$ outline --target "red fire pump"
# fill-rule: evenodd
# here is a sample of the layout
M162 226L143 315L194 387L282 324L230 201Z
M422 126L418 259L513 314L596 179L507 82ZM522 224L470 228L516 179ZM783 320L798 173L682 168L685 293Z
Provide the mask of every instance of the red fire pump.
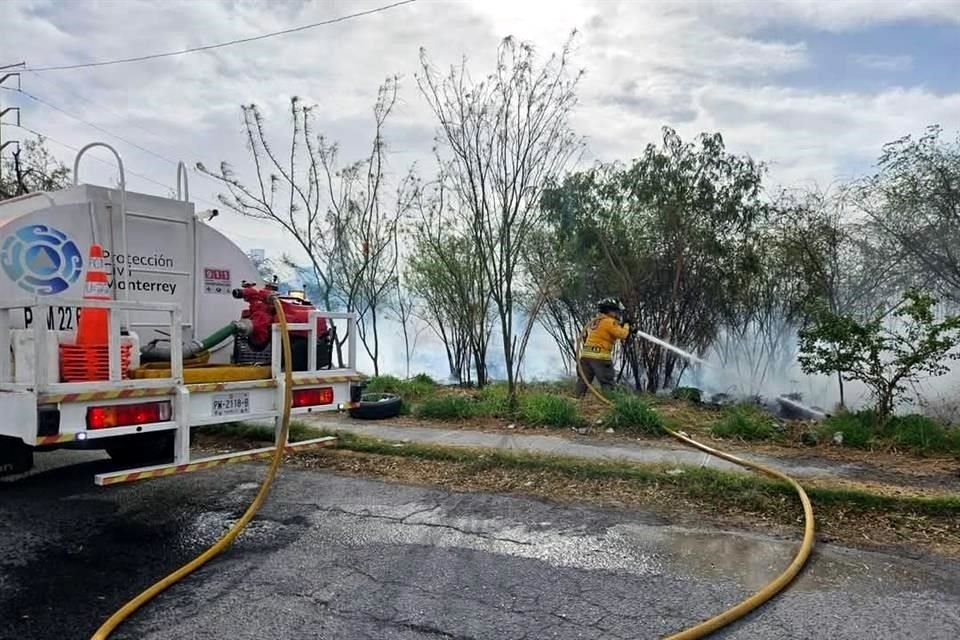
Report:
M274 300L279 299L288 324L301 324L309 322L309 312L317 310L315 306L307 300L279 294L276 283L268 283L262 288L253 283L243 282L241 288L232 291L233 298L242 299L249 305L241 312L241 318L249 322L250 329L245 336L237 336L235 340L234 363L264 364L269 362L270 350L265 348L270 345L273 325L276 321ZM323 318L317 318L317 358L318 368L330 367L334 327ZM306 370L308 331L290 331L295 370Z

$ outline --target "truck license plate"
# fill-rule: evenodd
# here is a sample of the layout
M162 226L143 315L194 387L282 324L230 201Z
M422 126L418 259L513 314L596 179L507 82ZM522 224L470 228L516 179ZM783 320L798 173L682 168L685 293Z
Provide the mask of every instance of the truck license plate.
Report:
M222 416L241 415L250 413L250 401L248 392L232 392L234 393L215 394L213 397L213 416Z

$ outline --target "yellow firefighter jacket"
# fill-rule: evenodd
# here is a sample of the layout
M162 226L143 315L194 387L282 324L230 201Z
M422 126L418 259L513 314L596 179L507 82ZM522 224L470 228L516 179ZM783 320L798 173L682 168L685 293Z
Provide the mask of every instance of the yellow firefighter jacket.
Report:
M584 329L585 336L581 352L581 357L602 360L610 360L612 356L612 351L616 341L625 339L629 333L629 325L623 325L609 316L601 314L593 319Z

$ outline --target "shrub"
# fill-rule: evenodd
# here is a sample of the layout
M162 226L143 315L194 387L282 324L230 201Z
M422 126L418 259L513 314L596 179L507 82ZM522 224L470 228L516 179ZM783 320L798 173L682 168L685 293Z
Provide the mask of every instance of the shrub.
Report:
M825 441L832 441L835 433L840 432L843 437L843 445L858 448L866 448L874 437L876 420L873 412L866 411L855 413L839 413L827 419L820 428L821 435Z
M476 410L478 414L491 417L508 417L510 413L508 386L504 383L494 383L481 388L476 397L477 406Z
M415 415L420 418L444 420L460 420L469 418L477 415L477 403L469 397L461 395L447 395L426 398L415 407Z
M939 423L925 416L915 414L904 416L896 416L890 420L885 431L893 441L899 445L910 447L917 450L938 451L949 451L951 447L951 434Z
M556 395L540 393L525 396L521 398L519 420L529 424L556 427L574 427L582 425L584 421L578 413L576 405L571 399Z
M381 376L376 376L369 379L365 387L365 392L374 393L399 393L404 381L394 376L386 375Z
M745 440L765 440L773 438L777 433L776 423L773 417L756 407L749 405L739 405L726 408L720 420L711 427L712 433L720 437L729 438L739 438Z
M960 455L960 427L955 427L947 431L947 447L950 452Z
M652 435L662 435L664 427L662 417L641 398L633 395L617 395L610 398L613 403L605 418L605 424L609 427L622 431L641 433Z
M436 383L428 376L424 374L420 374L408 380L402 380L394 376L387 375L374 377L368 380L365 391L371 393L391 393L400 395L406 400L413 400L427 396L434 392L437 387Z
M420 384L432 386L436 386L437 382L431 377L425 373L419 373L414 376L411 380L412 382Z
M674 399L682 400L698 404L702 402L702 394L701 390L695 387L679 387L673 391L672 395Z

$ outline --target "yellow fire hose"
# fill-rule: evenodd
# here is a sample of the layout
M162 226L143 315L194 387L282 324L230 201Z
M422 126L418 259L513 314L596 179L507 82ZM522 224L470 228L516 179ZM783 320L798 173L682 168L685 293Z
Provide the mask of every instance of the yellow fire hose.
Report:
M280 436L270 466L257 494L250 505L241 517L226 534L199 556L156 583L119 609L96 631L91 640L106 640L117 627L140 608L163 591L182 579L227 549L251 520L265 501L284 454L284 447L279 443L286 443L289 430L290 416L292 401L292 355L287 322L281 305L278 300L275 304L276 313L281 329L282 345L285 364L285 393Z
M814 517L811 503L803 488L794 480L781 472L715 449L700 443L680 433L663 427L668 434L687 445L714 456L756 471L776 479L789 483L797 493L803 506L805 525L803 538L799 550L791 563L782 573L751 597L713 617L679 633L669 636L664 640L693 640L702 638L746 615L775 596L793 580L807 561L813 548L815 537ZM581 342L578 338L576 364L579 377L590 391L600 400L611 407L612 402L604 396L587 380L580 361Z
M672 430L663 428L668 434L686 444L709 454L789 483L796 491L803 506L805 522L804 536L799 550L794 559L784 572L751 597L715 616L677 634L670 636L665 640L693 640L702 638L742 617L772 598L795 578L808 559L814 545L814 518L811 503L803 488L793 479L780 472L704 445ZM277 446L265 478L255 498L241 517L226 534L199 556L156 583L119 609L96 631L90 640L106 640L117 627L145 604L162 592L208 562L228 548L252 519L266 499L283 457L284 447ZM285 443L288 435L292 400L292 354L286 319L281 305L276 301L275 308L281 329L282 345L285 362L285 393L281 427L280 442ZM587 380L580 363L580 343L577 344L577 371L585 386L602 402L612 406L611 401L605 397Z

